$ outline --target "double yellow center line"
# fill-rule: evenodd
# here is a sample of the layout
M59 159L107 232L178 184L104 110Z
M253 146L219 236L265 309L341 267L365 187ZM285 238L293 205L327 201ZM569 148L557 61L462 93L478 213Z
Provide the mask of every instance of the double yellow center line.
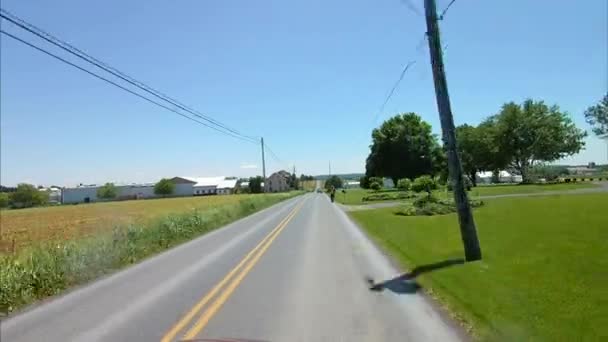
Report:
M194 339L204 328L242 281L281 232L302 207L304 202L303 200L253 249L209 292L186 313L162 338L160 342L169 342L173 340L177 334L185 328L207 303L219 293L215 300L200 316L184 336L185 340ZM225 288L223 287L230 282Z

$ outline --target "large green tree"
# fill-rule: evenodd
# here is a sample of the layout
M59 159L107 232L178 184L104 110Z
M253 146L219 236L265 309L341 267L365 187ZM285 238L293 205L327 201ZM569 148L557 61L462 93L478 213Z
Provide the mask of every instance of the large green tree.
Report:
M509 161L509 165L520 173L524 182L530 182L529 173L530 168L540 162L550 162L578 153L584 146L584 139L586 132L576 127L569 115L561 111L557 105L549 106L542 101L535 101L528 99L520 105L512 102L504 105L499 113L488 120L488 124L494 126L493 142L498 148L499 156Z
M157 182L154 187L154 194L164 196L173 194L175 188L175 184L172 180L165 178L163 178Z
M107 183L99 188L98 187L97 193L97 197L101 198L102 199L112 199L116 197L118 193L116 186L112 183Z
M592 130L597 136L604 137L608 136L608 92L599 103L595 105L590 107L585 111L584 115L587 122L592 126Z
M465 124L457 127L456 132L457 143L463 170L475 187L476 185L476 173L480 171L491 171L505 168L509 162L509 158L504 153L500 153L501 151L497 141L496 125L490 120L486 120L476 127Z
M433 174L441 167L437 164L440 159L441 152L436 137L432 134L431 125L424 121L416 113L407 113L394 116L383 123L380 127L373 130L372 135L372 143L370 147L370 153L366 161L366 175L371 176L390 177L396 185L400 178L408 178L413 179L424 174Z

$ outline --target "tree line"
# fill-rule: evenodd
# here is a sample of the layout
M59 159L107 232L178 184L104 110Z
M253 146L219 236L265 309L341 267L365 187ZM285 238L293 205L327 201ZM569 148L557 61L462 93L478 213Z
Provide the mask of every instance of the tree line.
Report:
M466 124L456 127L457 143L463 170L474 186L476 173L482 171L496 171L506 169L521 175L524 183L533 182L532 174L536 170L546 168L545 164L580 152L585 147L584 138L588 135L585 131L576 127L569 114L563 111L556 105L548 105L542 101L529 99L520 104L512 102L505 103L497 113L488 117L476 126ZM432 134L432 126L415 113L403 113L388 119L372 132L372 142L366 162L366 176L361 179L361 187L372 188L381 183L380 177L390 177L396 186L401 179L414 179L423 175L431 175L443 181L447 181L447 165L446 154L436 135ZM608 134L608 94L598 104L589 108L584 114L586 119L593 127L593 132L600 136Z

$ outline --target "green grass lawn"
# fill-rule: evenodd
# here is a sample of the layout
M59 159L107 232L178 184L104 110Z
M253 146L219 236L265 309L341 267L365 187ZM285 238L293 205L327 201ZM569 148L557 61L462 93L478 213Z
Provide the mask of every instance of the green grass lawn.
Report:
M608 193L521 198L506 198L487 200L485 206L474 211L484 257L482 261L443 269L420 276L417 280L431 295L437 298L458 318L473 328L474 335L480 340L499 341L599 341L608 337ZM463 256L462 246L455 214L426 217L405 217L394 215L395 208L380 209L354 212L350 213L370 235L405 267L409 268Z
M542 185L538 184L524 185L502 185L480 186L473 188L469 193L470 197L507 194L516 194L535 193L549 191L564 191L585 188L597 187L595 184L587 182L581 182L577 183L572 183L550 184ZM374 193L373 191L364 189L347 189L345 194L340 191L336 191L336 201L343 204L352 205L364 204L378 202L366 202L361 199L366 196ZM447 193L445 191L437 191L437 196L441 198L448 197L452 197L451 193ZM389 191L385 190L389 193L399 193L395 190Z
M346 189L346 193L344 193L340 190L336 191L336 201L343 204L350 204L348 205L356 204L373 203L371 202L365 202L361 199L366 196L375 193L369 190L359 188L357 189ZM395 193L398 191L386 191L389 193Z

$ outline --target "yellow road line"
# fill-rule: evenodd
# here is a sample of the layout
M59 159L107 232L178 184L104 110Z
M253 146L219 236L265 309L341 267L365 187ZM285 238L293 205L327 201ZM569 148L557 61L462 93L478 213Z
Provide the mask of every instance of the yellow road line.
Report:
M297 213L301 209L302 205L300 205L295 212L289 215L287 220L282 225L266 243L259 252L242 271L221 294L216 300L203 314L192 328L188 331L184 337L185 340L189 340L195 338L205 327L211 319L223 305L245 277L257 263L262 256L281 232L288 224L290 221Z
M236 273L271 237L275 232L279 230L288 219L299 209L300 205L295 207L282 221L251 250L224 278L185 315L165 334L161 340L161 342L168 342L172 341L179 331L183 329L201 309Z

